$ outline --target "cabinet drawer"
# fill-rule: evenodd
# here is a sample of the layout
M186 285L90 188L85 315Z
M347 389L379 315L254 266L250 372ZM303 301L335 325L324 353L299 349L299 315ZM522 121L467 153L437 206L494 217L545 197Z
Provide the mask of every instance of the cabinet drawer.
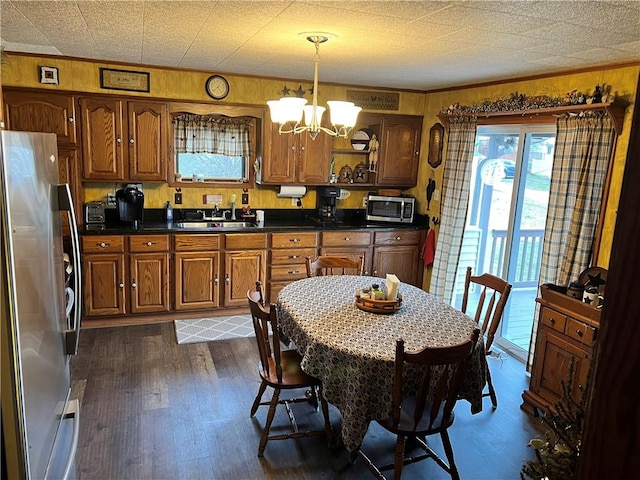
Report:
M85 253L124 253L124 236L118 235L106 235L104 236L82 236L82 251Z
M301 264L305 269L305 257L310 256L313 260L316 256L316 248L309 248L305 249L298 249L276 250L272 250L271 255L271 265L282 265Z
M220 247L220 235L216 234L206 234L202 235L196 234L176 234L174 237L175 247L175 251L205 251L218 250Z
M381 245L410 245L419 244L421 232L414 230L397 230L399 231L381 232L376 232L374 235L374 245L378 246Z
M554 330L559 332L564 333L567 320L567 317L553 310L547 308L543 308L542 315L542 324Z
M565 334L570 337L586 345L592 345L595 335L595 329L588 325L575 319L568 317L567 322L565 330Z
M304 233L273 233L271 236L271 240L272 248L277 249L283 248L300 247L316 247L318 237L316 232L306 232Z
M306 278L306 269L305 265L295 264L297 265L277 265L271 266L271 280L275 281L282 280L292 280L290 281Z
M248 233L246 234L225 234L225 247L227 250L234 249L266 249L266 234L252 234Z
M344 246L365 245L369 245L371 242L371 232L361 231L344 231L340 232L322 232L322 246Z
M133 253L156 252L164 252L169 250L169 235L133 235L129 237L129 251Z

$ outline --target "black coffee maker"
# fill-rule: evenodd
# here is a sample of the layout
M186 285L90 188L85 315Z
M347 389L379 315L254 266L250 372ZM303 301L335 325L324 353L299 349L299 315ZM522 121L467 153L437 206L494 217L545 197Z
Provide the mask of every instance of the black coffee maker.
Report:
M340 194L340 188L335 186L325 186L323 187L317 187L316 197L317 195L317 216L319 221L329 223L337 221L336 214L336 200Z
M144 206L144 193L134 186L128 186L123 189L116 190L116 201L118 208L120 221L132 223L134 228L138 228L142 225Z

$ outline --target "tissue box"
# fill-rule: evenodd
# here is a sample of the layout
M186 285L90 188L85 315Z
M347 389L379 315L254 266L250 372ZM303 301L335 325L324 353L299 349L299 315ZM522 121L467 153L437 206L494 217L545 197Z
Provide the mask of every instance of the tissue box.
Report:
M395 274L386 274L386 281L384 285L385 291L385 298L389 300L396 300L398 293L399 280Z

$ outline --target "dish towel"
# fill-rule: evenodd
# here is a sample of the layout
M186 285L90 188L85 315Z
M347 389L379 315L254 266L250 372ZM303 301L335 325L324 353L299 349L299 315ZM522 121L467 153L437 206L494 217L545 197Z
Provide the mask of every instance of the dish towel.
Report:
M424 267L431 267L434 261L435 251L435 230L431 228L427 234L426 238L422 247L422 258L424 263Z

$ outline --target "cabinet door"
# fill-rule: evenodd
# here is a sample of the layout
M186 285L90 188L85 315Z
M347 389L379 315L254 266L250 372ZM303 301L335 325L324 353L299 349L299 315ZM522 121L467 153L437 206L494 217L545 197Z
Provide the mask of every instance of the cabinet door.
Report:
M166 104L155 102L136 102L128 102L128 117L129 173L130 180L147 181L161 181L166 180L167 150L167 121Z
M80 193L81 189L81 183L79 179L79 168L77 156L78 152L76 149L59 148L58 157L59 179L60 183L68 183L71 191L76 219L79 223L83 223L82 208L83 200ZM67 212L61 212L62 229L64 239L69 238L70 234L68 216Z
M401 282L417 285L417 278L419 262L419 254L417 246L390 246L388 247L375 247L373 255L372 275L385 278L387 273L395 274Z
M111 99L81 99L83 146L83 180L125 180L124 157L124 148L123 143L125 136L123 132L123 101Z
M415 186L417 182L418 165L422 124L422 118L413 116L402 116L388 117L383 117L380 145L380 154L378 168L377 184L383 185L406 186Z
M562 382L566 382L569 377L570 364L574 362L576 378L571 392L574 399L580 402L581 394L580 388L585 386L588 374L590 361L589 354L586 350L579 348L568 342L561 336L554 333L545 326L538 331L535 357L531 379L531 389L551 404L557 403L563 394Z
M124 254L84 254L83 259L83 281L84 293L83 298L84 316L121 315L126 314L124 290L125 281L124 276Z
M175 299L175 310L207 309L219 307L219 252L214 252L199 252L175 253L175 271L174 275Z
M148 254L135 254L130 256L130 275L131 313L145 313L169 311L169 253L150 253Z
M225 254L224 307L239 306L247 306L247 289L255 289L255 281L261 281L264 285L266 266L266 251L262 250L227 252Z
M329 181L329 171L331 155L331 151L334 137L328 135L322 132L318 133L314 141L306 131L298 136L299 142L299 159L297 175L297 182L304 184L327 184Z
M277 126L274 125L271 131L269 147L262 161L261 181L265 183L272 183L281 184L294 183L296 180L296 163L298 156L298 148L296 138L293 134L279 134Z
M75 145L77 140L75 113L75 100L72 96L49 93L40 93L5 91L4 96L5 115L8 129L16 131L31 131L49 133L56 133L59 144Z

